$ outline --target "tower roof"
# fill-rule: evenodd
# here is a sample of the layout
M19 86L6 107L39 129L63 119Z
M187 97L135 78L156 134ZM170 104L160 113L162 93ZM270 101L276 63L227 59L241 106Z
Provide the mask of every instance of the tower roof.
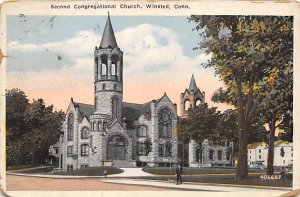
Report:
M110 17L108 13L108 17L106 22L105 29L104 29L100 45L101 48L108 48L110 46L113 48L117 46L117 44L113 29L110 19Z
M195 91L198 89L194 78L194 77L193 73L190 81L189 90L192 91L192 90Z

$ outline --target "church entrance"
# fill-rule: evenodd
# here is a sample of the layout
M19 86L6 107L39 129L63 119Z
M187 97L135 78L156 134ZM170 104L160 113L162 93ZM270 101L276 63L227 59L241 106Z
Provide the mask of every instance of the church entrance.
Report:
M125 141L123 137L121 136L116 135L109 138L108 143L107 153L108 159L117 160L125 160Z

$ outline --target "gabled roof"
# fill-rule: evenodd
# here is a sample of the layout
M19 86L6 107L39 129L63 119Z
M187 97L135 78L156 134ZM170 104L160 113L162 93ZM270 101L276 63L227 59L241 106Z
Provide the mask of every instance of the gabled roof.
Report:
M141 115L145 113L145 112L150 110L150 102L143 104L139 104L123 102L122 104L123 106L122 111L123 109L123 116L126 117L127 121L128 119L129 121L138 119Z
M268 146L268 144L264 142L256 142L258 143L248 144L247 149L255 149L260 146L263 148L266 148L264 147Z
M280 140L279 140L275 142L274 145L275 146L282 146L292 144L291 142Z
M93 114L95 110L94 105L81 103L74 102L75 107L78 107L79 108L79 112L83 115L85 115L89 120L90 115L92 115Z
M102 37L100 45L100 48L106 48L110 47L112 48L117 47L117 44L113 29L110 19L109 13L108 16L105 27Z

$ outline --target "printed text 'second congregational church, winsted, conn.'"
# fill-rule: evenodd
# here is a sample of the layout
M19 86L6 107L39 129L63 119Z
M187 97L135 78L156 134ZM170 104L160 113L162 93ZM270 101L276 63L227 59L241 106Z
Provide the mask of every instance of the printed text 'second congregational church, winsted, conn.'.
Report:
M79 103L72 99L71 100L66 113L66 118L63 124L63 133L60 137L58 144L54 145L58 147L59 167L65 170L79 169L94 166L112 165L120 167L130 167L147 165L150 166L166 166L181 162L178 158L178 141L176 135L176 127L178 119L177 112L177 105L172 102L165 93L162 97L143 104L129 103L123 101L123 53L117 43L109 16L108 16L100 45L95 47L94 56L94 105ZM224 147L210 145L207 140L204 140L204 146L202 157L202 164L212 165L214 162L224 165L230 165L232 161L228 153L231 149L232 143ZM189 87L181 96L181 104L180 108L184 116L187 112L184 106L186 100L190 101L191 108L195 108L197 101L204 102L204 92L200 91L196 85L193 75ZM189 145L189 166L198 166L197 146L193 140ZM151 144L151 151L147 154L146 143Z

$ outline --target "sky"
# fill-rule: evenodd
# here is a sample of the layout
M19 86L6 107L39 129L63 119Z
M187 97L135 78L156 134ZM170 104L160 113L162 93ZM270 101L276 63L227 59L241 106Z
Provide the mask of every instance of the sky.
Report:
M93 55L95 46L99 46L107 17L107 16L37 16L12 15L7 17L7 66L6 89L19 88L24 91L30 100L34 99L43 98L47 105L53 104L56 110L66 110L72 96L75 102L93 104L93 96L94 65ZM228 108L228 106L211 102L211 96L215 90L224 85L211 69L204 69L201 64L207 61L210 57L194 49L200 41L197 31L192 31L196 24L188 22L187 16L110 16L118 45L123 52L124 64L123 63L124 86L123 101L134 103L144 103L162 97L165 91L173 103L177 103L179 110L180 104L180 94L188 87L192 74L194 74L197 86L205 93L205 100L211 106L217 106L221 110Z

